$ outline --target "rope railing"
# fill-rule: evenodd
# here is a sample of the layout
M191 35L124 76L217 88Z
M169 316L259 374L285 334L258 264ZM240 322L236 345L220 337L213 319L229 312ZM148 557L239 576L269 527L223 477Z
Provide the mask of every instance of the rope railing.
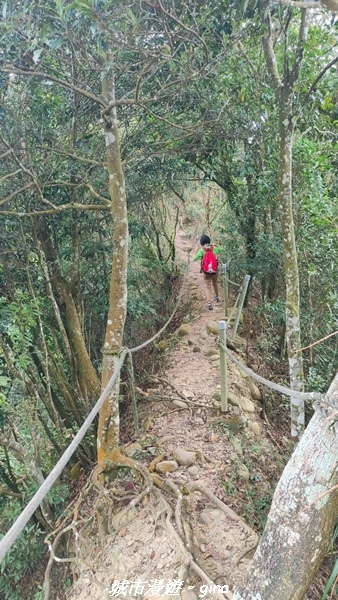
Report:
M104 402L113 388L118 378L128 350L124 350L120 357L115 370L105 389L100 396L97 402L78 431L73 440L67 448L55 466L9 530L5 535L0 542L0 562L23 530L29 520L59 476L95 419Z
M235 286L240 287L244 284L234 282L227 277L226 276L226 281Z
M222 341L220 338L218 341L219 345L225 353L236 366L241 370L260 383L273 390L285 395L303 400L307 400L320 401L325 400L326 396L323 394L315 392L302 392L289 388L268 380L257 374L252 370L240 361L234 357L230 351Z
M188 258L186 270L180 291L175 305L173 311L171 315L162 328L153 336L148 340L140 345L129 350L132 354L142 349L157 339L165 330L169 325L173 318L177 310L181 300L187 276L189 265L189 258Z
M45 480L11 527L0 542L0 562L14 543L57 479L84 437L114 386L120 374L121 369L127 356L140 350L152 342L163 333L172 320L176 312L180 302L185 284L189 266L189 261L188 259L186 271L178 298L171 315L162 328L153 336L141 345L131 349L123 348L113 374L106 387L93 408L78 431L74 438L61 457Z

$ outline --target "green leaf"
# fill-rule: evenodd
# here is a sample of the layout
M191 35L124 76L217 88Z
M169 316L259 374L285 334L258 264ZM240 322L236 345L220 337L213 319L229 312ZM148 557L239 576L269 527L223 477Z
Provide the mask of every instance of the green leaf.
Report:
M50 40L49 47L50 45L51 50L55 50L59 49L62 45L64 40L63 38L58 38Z
M125 15L128 15L130 19L131 22L135 25L138 23L137 19L135 15L131 9L127 7L125 10Z
M6 20L7 13L8 3L7 5L7 0L6 0L3 5L3 9L2 12L4 20Z
M337 559L335 564L328 581L323 593L321 600L326 600L328 594L332 588L338 575L338 559Z
M249 3L249 0L245 0L243 7L243 14L245 14Z
M38 48L40 49L36 49L33 54L33 60L35 64L37 64L39 60L41 54L43 50L43 48Z
M0 376L0 387L7 387L10 380L7 376L1 375Z
M65 10L69 11L70 10L77 10L81 13L91 17L93 17L93 12L91 6L82 0L75 0L75 1L71 3L65 7Z
M63 9L63 4L62 0L55 0L57 11L60 17L62 18L63 17L64 7Z

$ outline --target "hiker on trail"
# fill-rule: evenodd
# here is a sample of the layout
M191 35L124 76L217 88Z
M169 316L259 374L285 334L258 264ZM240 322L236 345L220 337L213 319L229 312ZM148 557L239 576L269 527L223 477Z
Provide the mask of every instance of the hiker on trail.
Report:
M214 301L219 302L218 281L218 264L217 255L223 251L223 248L211 245L211 241L209 235L201 235L200 242L201 247L194 256L193 261L201 260L201 273L203 273L206 290L206 305L208 310L213 310L212 297L212 289L214 292Z

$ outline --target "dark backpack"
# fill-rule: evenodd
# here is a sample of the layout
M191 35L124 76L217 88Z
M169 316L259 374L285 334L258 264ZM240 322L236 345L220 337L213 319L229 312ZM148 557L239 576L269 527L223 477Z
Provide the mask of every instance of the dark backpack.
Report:
M204 252L204 255L201 262L201 272L208 274L213 274L217 272L218 266L218 261L216 256L213 251L214 246L211 246L207 249L203 248Z

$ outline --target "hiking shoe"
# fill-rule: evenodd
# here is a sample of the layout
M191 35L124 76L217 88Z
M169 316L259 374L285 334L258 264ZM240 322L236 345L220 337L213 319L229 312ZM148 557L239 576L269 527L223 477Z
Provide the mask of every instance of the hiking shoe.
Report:
M214 297L214 301L217 302L221 301L220 300L219 296L215 295Z
M208 303L207 304L207 309L209 310L213 310L213 307L211 302L210 302Z

